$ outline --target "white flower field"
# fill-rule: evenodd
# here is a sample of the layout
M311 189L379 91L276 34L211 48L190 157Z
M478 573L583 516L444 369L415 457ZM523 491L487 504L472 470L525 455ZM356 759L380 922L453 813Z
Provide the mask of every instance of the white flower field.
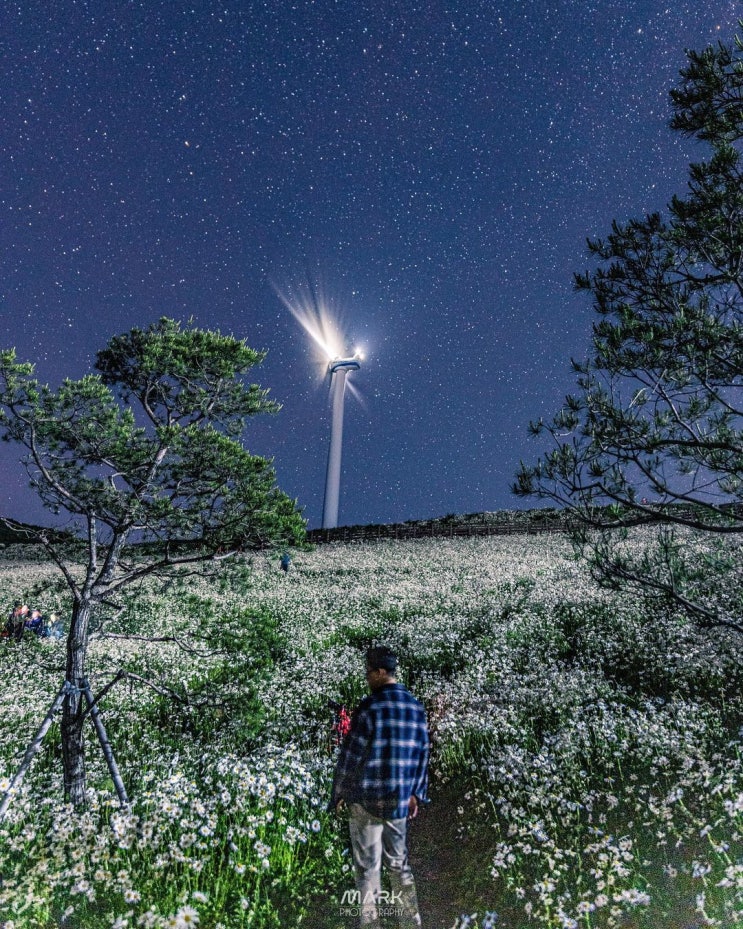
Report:
M364 694L363 651L373 640L390 644L401 656L403 680L427 706L433 742L430 804L414 827L440 833L441 881L446 893L432 894L418 875L424 927L688 929L743 926L743 762L741 758L743 640L723 630L697 631L664 604L599 590L560 535L512 535L503 537L332 545L294 554L288 575L263 554L220 568L207 580L188 576L136 590L90 643L90 682L96 694L122 669L135 675L115 685L101 700L101 712L132 803L128 812L120 807L92 726L88 733L89 805L80 813L63 805L58 721L53 726L0 827L0 925L5 929L103 929L185 927L232 929L306 926L323 929L354 925L338 915L342 892L353 886L343 823L325 812L333 763L328 699L351 706ZM0 797L64 679L64 642L26 637L20 642L0 639ZM16 598L68 617L69 605L54 568L30 548L11 546L0 560L0 607L8 612Z

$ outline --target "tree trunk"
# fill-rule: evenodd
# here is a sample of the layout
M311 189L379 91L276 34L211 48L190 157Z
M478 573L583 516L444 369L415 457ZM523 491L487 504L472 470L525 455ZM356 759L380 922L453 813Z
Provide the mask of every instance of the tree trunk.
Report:
M76 807L84 805L86 788L85 745L83 730L85 703L82 692L78 690L68 695L63 705L62 720L61 726L65 799ZM67 643L67 656L66 679L76 688L81 688L85 677L85 663L88 640L88 629L91 610L91 602L84 600L75 600Z

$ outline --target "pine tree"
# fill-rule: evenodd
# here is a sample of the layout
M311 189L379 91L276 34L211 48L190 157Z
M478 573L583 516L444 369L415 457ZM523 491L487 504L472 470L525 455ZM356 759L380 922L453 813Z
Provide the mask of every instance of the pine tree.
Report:
M550 437L552 447L533 467L522 464L514 486L515 493L550 500L571 509L591 531L578 534L600 578L617 583L629 582L675 599L702 624L730 626L742 631L740 534L743 529L743 171L740 154L743 137L743 49L737 40L733 48L720 45L689 54L679 86L672 91L672 129L708 145L709 159L690 165L686 195L673 197L665 218L657 213L624 224L614 223L608 238L587 243L599 267L575 278L577 290L591 295L598 320L594 323L590 358L574 365L578 389L550 422L531 423L533 434ZM656 544L634 557L619 531L642 521L657 524ZM691 559L685 555L685 543L694 539L673 527L688 527L708 540Z
M65 796L77 806L84 801L86 781L83 732L84 706L79 690L86 676L86 658L93 617L100 626L120 590L147 576L168 576L185 566L196 572L249 548L297 544L306 529L295 503L277 488L271 462L247 452L240 440L249 416L279 410L264 390L241 380L264 356L237 339L164 319L155 324L114 338L97 356L96 373L53 389L36 381L32 365L17 362L14 350L0 352L0 427L3 437L21 445L32 485L50 512L67 515L66 534L40 528L33 533L62 573L72 596L72 613L67 641L66 678L73 690L63 703L62 730Z

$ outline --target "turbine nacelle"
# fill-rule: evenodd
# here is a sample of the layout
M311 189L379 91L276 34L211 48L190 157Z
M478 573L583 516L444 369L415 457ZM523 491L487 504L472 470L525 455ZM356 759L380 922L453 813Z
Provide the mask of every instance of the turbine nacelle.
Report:
M360 352L355 352L353 356L345 358L335 358L329 361L328 366L328 373L332 376L336 371L340 370L351 371L360 369L363 356Z

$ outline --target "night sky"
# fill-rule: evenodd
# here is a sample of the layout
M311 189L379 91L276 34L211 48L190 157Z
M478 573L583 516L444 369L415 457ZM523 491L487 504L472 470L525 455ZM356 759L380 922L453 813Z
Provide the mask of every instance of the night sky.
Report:
M284 404L279 416L253 420L244 438L251 451L274 457L280 487L299 500L312 527L320 523L329 432L328 392L307 337L276 294L310 284L339 310L350 347L363 345L367 361L352 378L362 397L347 396L339 524L385 522L522 506L508 491L520 459L535 461L541 447L527 435L527 421L554 413L573 383L568 359L587 354L592 316L589 299L572 291L572 273L590 267L584 240L607 233L612 222L660 209L686 185L686 164L704 157L704 149L670 132L668 92L685 61L684 49L732 39L743 4L718 0L315 0L192 0L26 0L4 3L0 15L0 347L16 346L20 359L36 361L38 378L51 384L89 372L96 351L113 335L167 316L236 335L269 355L254 377ZM41 520L14 448L2 447L0 514Z

